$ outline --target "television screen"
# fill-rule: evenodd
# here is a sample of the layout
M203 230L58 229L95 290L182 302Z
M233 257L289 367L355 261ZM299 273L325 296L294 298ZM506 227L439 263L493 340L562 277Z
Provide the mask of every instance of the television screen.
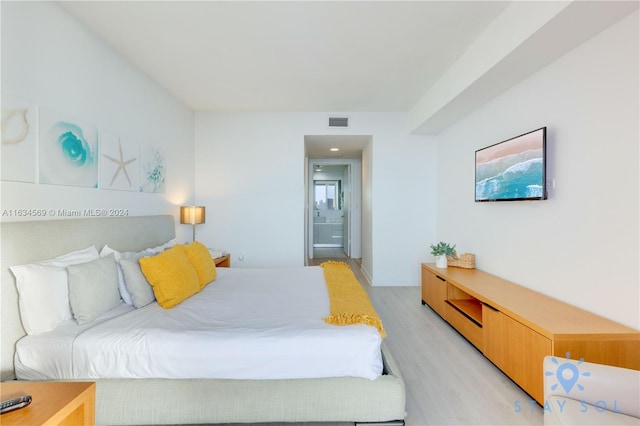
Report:
M545 169L546 165L546 127L538 129L482 149L475 151L475 202L491 201L540 200L546 199Z

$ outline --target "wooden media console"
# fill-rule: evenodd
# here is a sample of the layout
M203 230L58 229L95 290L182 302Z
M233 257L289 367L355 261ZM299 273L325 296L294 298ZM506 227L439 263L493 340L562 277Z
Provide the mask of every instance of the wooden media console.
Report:
M565 358L570 353L570 358L584 361L640 370L640 332L631 328L487 273L477 269L445 268L436 268L434 264L422 263L422 303L429 306L460 333L517 384L537 401L543 405L543 357L549 355Z

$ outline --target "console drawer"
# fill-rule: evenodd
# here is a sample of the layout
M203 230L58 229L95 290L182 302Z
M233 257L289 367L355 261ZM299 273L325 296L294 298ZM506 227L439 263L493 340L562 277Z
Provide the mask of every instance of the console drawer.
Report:
M445 319L459 332L477 348L481 351L483 350L483 342L482 327L478 325L473 321L460 312L447 302L445 305Z

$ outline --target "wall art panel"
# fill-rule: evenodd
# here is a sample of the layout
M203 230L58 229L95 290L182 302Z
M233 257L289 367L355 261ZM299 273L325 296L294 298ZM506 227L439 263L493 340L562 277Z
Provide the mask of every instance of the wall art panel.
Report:
M96 126L41 108L39 116L39 183L63 185L98 188L98 130Z
M0 155L1 159L0 180L35 183L36 176L36 108L28 103L3 95L1 111L1 148Z
M141 145L140 154L140 192L159 193L165 193L165 188L166 164L163 152L157 147L145 145Z
M108 131L100 130L100 189L122 190L129 191L138 191L139 187L139 163L140 145L128 140Z

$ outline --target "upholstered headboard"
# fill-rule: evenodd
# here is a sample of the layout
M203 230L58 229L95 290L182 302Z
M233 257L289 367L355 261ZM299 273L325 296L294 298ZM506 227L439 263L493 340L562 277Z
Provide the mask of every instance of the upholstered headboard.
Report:
M0 319L0 379L4 381L15 378L13 362L16 342L26 334L22 326L19 313L18 296L14 278L8 267L52 258L65 253L94 245L99 250L106 244L118 251L137 251L160 245L175 237L174 217L169 215L113 218L90 218L21 222L0 222L0 234L1 246L0 257L1 277L0 296L1 304Z

